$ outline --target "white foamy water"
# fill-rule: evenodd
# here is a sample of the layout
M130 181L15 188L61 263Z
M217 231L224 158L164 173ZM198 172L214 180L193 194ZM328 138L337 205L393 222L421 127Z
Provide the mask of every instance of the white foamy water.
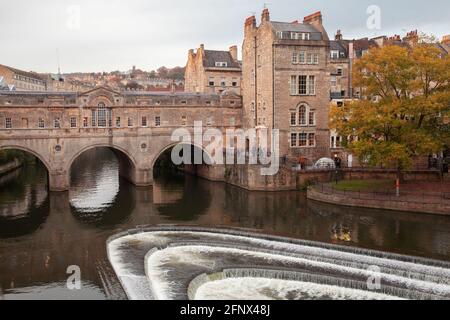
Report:
M189 285L193 279L203 274L221 273L228 269L243 268L249 272L243 277L238 273L230 273L219 283L201 283L194 297L219 299L233 296L233 289L223 285L232 283L232 279L240 279L244 288L250 291L241 293L254 299L280 298L307 299L388 299L396 297L418 299L448 299L450 295L450 270L448 263L367 250L347 248L298 240L280 239L261 239L259 235L235 231L219 230L215 233L210 229L184 228L178 231L176 227L167 227L123 236L108 242L108 256L129 297L133 299L145 299L152 298L166 300L187 299ZM382 284L382 290L375 292L367 291L367 279L377 276ZM261 276L260 268L270 268L270 276ZM260 279L253 288L249 283L253 281L244 279ZM381 272L376 273L368 268L377 266ZM255 286L265 282L269 288ZM294 278L282 279L286 270L288 276ZM285 292L282 285L287 285Z
M401 298L382 294L355 289L344 288L336 286L325 285L313 283L294 281L276 279L254 278L230 278L226 279L208 282L198 288L194 298L196 300L320 300L397 300Z

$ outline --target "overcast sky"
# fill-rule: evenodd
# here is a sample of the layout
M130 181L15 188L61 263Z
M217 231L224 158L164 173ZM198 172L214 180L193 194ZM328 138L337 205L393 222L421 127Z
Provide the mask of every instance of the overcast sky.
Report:
M445 34L450 34L450 0L419 1L415 0L260 0L43 0L36 1L21 0L0 0L0 64L5 64L29 71L46 72L57 72L57 49L60 55L61 72L129 70L133 65L145 70L151 70L163 65L170 67L186 64L187 50L196 47L203 42L208 49L226 49L233 44L242 45L244 19L256 12L258 20L266 1L270 10L272 19L278 21L302 20L304 16L319 10L323 13L325 25L331 37L340 28L346 38L369 37L380 35L403 34L414 29L441 37ZM369 29L366 24L369 17L367 10L370 5L377 5L381 11L381 29Z

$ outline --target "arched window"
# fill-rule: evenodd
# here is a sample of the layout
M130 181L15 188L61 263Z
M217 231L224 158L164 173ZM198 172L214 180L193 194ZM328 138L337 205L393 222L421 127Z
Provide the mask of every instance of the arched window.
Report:
M300 126L306 126L307 124L307 107L305 105L301 105L299 108L298 113L299 114L298 118L298 122Z
M99 103L98 108L98 127L106 127L107 125L107 111L106 107L104 103Z

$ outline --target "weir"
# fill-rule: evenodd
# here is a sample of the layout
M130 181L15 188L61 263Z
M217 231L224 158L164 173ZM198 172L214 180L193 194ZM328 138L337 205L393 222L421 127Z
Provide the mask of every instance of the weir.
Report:
M450 263L434 260L362 249L345 247L292 239L256 234L238 230L179 227L168 227L138 229L115 236L108 241L108 255L115 271L127 292L134 292L130 299L143 299L147 297L165 300L175 300L205 298L219 296L216 291L221 289L226 297L226 292L236 299L244 299L246 295L245 288L262 293L283 290L284 286L291 287L294 293L290 298L327 299L446 299L450 298ZM148 285L141 291L132 284L135 277L146 278ZM230 292L231 286L238 281L244 283L241 295L233 296L237 292ZM368 280L372 278L380 280L380 288L369 290ZM288 297L282 291L266 298Z

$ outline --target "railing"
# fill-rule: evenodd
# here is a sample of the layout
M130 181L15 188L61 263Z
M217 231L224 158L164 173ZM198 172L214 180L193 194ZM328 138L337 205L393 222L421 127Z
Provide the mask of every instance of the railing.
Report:
M332 184L317 184L309 188L325 194L343 196L347 198L362 200L390 201L393 202L404 202L422 204L450 205L450 192L426 192L404 191L400 190L398 195L395 190L385 190L381 191L377 190L349 190L337 188Z

